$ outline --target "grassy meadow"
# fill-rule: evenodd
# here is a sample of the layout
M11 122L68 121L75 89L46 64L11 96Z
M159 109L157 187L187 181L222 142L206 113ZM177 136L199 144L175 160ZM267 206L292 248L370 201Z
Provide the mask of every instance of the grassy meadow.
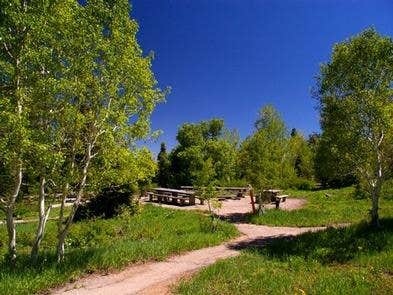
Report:
M220 222L216 232L209 231L209 217L199 213L168 209L146 205L139 215L131 216L127 213L112 219L99 219L80 222L74 224L67 240L66 261L60 265L56 265L54 250L56 243L56 223L52 221L48 222L46 235L42 244L43 254L36 265L31 265L28 256L36 227L36 223L24 224L18 224L18 246L19 258L15 269L11 269L4 261L0 261L0 294L30 294L48 289L77 278L84 274L95 272L106 272L124 267L132 263L153 260L162 260L170 255L218 244L239 234L233 225L224 222ZM4 257L6 250L6 229L4 225L0 225L0 255Z
M371 202L368 198L361 199L357 198L353 187L346 188L310 191L292 190L286 190L285 193L294 198L303 198L307 200L306 205L302 208L294 211L272 210L268 210L263 216L253 215L248 216L248 221L255 224L263 224L277 226L297 226L301 227L318 226L324 226L340 224L355 223L362 221L368 218L368 213L371 207ZM393 218L393 198L382 198L380 201L380 217Z
M340 229L330 228L326 231L304 234L293 239L273 241L262 248L245 250L240 256L221 261L203 270L189 281L184 281L174 288L175 293L180 294L238 295L255 294L393 294L393 218L382 220L382 228L376 230L363 223Z

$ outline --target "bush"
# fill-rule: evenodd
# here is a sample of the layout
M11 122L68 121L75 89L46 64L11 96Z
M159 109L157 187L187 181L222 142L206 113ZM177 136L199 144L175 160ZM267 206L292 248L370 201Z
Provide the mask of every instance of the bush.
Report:
M110 187L103 190L95 197L89 201L80 206L76 212L75 217L75 221L96 218L103 218L107 219L116 216L120 215L125 209L131 213L131 214L136 213L139 209L139 204L135 197L133 197L133 191L130 187L126 186L120 187Z
M292 188L294 188L300 190L309 190L307 191L313 190L316 188L316 184L314 181L302 178L296 178L288 185Z
M370 197L370 194L365 190L363 185L360 182L355 185L355 189L353 193L353 198L356 199L360 200L362 199L366 199Z
M221 181L219 182L219 186L226 187L246 187L250 184L247 180L243 179L232 179L234 180L226 181Z
M381 197L387 200L393 200L393 179L388 179L390 180L386 180L383 185L381 191Z
M380 194L380 197L387 200L393 200L393 179L388 179L383 183ZM366 184L362 182L360 182L355 186L354 197L356 199L366 199L371 197L369 192L365 189Z

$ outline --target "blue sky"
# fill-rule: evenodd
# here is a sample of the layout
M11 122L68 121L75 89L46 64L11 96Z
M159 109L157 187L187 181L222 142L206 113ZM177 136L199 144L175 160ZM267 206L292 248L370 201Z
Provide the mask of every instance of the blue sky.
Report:
M160 142L165 141L170 149L176 144L176 133L179 126L186 122L196 122L216 117L223 118L230 129L237 128L243 139L253 132L253 125L259 109L264 105L270 103L278 109L289 128L295 127L306 135L314 131L319 131L319 119L315 101L310 94L321 63L328 60L333 45L373 25L379 32L385 35L393 36L393 0L208 0L133 0L132 17L138 21L140 28L138 35L139 42L145 52L155 51L153 69L161 87L170 86L172 90L165 103L158 106L152 117L152 125L154 129L161 129L163 133L156 143L147 143L154 153L158 151Z

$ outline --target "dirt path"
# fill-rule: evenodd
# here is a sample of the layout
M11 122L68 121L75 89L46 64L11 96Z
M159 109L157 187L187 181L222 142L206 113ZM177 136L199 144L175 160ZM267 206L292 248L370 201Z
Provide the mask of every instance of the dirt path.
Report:
M308 231L314 231L324 229L322 228L301 228L279 227L260 226L248 224L235 224L243 235L236 239L218 246L197 250L181 255L172 257L165 261L161 262L154 262L140 265L132 266L121 272L104 276L105 275L93 275L70 284L52 294L72 294L77 295L92 294L96 295L113 294L165 294L169 292L169 286L185 275L189 275L206 266L213 264L218 260L239 255L241 250L252 245L260 245L273 238L285 237L298 235Z
M239 255L242 249L252 246L262 245L271 239L294 236L310 231L315 231L325 229L321 227L311 228L275 227L256 225L241 223L235 223L236 226L242 235L233 240L220 245L193 251L180 255L172 257L162 262L153 262L139 265L131 266L121 272L107 275L91 275L76 282L68 284L64 287L53 292L52 294L62 294L75 295L92 294L96 295L103 294L111 294L115 295L126 294L170 294L170 286L183 277L192 274L204 267L212 264L219 260ZM249 211L249 204L244 199L236 201L232 200L225 203L221 211L222 217L231 217L237 214L243 214ZM291 202L288 202L290 209L298 208L305 203L296 201L296 206L291 206Z
M219 214L226 216L234 214L245 214L251 211L250 197L246 195L246 197L238 199L229 199L222 201L222 207L219 211ZM280 204L280 209L282 210L289 211L299 209L303 207L307 203L307 199L297 198L288 198L286 201ZM153 203L146 201L149 199L145 198L141 200L144 203L156 205L161 206L167 208L183 210L202 210L207 211L208 209L207 203L206 205L200 205L197 200L197 204L192 206L176 206L168 204L163 204ZM269 204L265 206L268 209L272 209L276 206L273 204Z

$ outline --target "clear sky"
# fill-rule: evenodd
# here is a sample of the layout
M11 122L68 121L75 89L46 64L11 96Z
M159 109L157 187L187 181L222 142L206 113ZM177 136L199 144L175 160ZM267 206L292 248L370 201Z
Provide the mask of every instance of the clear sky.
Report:
M164 140L171 149L176 143L176 132L179 126L186 122L196 122L216 117L223 118L230 129L237 128L242 138L251 134L258 110L265 104L273 104L280 112L289 128L296 128L307 135L314 131L319 131L319 119L315 101L310 94L321 63L328 60L333 45L371 26L384 35L393 36L393 0L132 0L132 15L140 24L139 42L146 53L152 50L155 54L153 69L161 87L170 86L172 90L165 103L158 106L152 117L152 125L154 129L161 129L163 133L156 143L149 143L149 147L156 153L159 148L159 143Z

